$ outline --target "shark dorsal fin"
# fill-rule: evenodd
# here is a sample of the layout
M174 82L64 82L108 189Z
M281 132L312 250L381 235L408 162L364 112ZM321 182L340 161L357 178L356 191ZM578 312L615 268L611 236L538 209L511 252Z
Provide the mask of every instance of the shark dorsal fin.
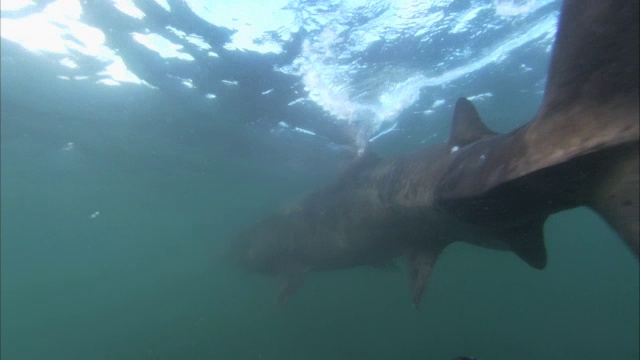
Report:
M450 146L464 146L486 137L492 136L497 134L489 129L482 121L477 111L472 103L467 99L462 97L457 100L454 111L452 128L449 143Z

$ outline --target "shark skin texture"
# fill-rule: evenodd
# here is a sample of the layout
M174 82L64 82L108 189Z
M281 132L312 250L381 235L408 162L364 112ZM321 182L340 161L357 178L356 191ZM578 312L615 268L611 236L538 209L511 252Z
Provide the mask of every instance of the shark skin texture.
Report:
M542 106L531 122L509 133L474 143L462 149L462 153L444 176L437 195L439 204L466 221L487 223L521 222L530 214L549 215L558 211L584 205L591 207L615 229L635 254L639 255L638 197L639 79L639 5L637 1L568 0L564 2Z
M492 249L512 252L536 269L544 269L547 260L542 227L549 216L560 211L581 206L589 206L603 217L638 256L639 236L639 44L639 2L630 0L565 0L563 5L542 105L531 121L507 134L497 134L486 127L472 103L464 98L458 99L454 111L450 141L400 156L383 159L367 151L332 182L238 234L230 250L231 258L247 270L282 278L278 301L286 304L309 272L341 269L359 266L390 267L394 258L407 257L413 304L417 309L439 255L451 243L461 241Z

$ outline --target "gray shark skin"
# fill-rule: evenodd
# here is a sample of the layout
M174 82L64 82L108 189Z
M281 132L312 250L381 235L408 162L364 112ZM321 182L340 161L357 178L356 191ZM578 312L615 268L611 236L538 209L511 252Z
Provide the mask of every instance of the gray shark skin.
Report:
M417 304L437 255L454 240L461 240L496 249L510 248L500 239L502 229L497 233L489 229L461 222L435 206L434 193L442 175L455 157L447 143L405 156L384 160L371 153L364 155L334 182L318 191L311 193L300 201L268 217L239 235L234 241L235 255L250 270L283 277L284 282L280 295L280 302L286 302L293 291L300 286L304 275L311 271L328 270L367 265L377 267L387 266L394 257L408 255L415 302Z
M639 68L638 0L568 0L564 2L542 107L531 122L507 134L495 134L484 125L471 102L461 97L456 103L450 140L446 143L423 149L414 153L384 160L371 153L365 154L333 182L239 234L232 246L232 257L249 270L284 278L279 300L284 303L301 284L307 272L366 266L386 266L399 255L408 257L414 307L418 305L438 256L450 243L461 241L494 249L512 251L534 268L543 269L547 261L542 228L549 215L562 210L586 205L598 212L638 254L638 218Z
M463 149L444 177L437 193L438 203L465 221L486 224L521 224L533 216L547 216L558 211L584 205L595 210L616 230L637 256L639 251L639 183L638 179L639 99L639 2L623 0L606 1L592 0L567 0L564 4L544 98L538 113L530 123L512 132L473 143Z

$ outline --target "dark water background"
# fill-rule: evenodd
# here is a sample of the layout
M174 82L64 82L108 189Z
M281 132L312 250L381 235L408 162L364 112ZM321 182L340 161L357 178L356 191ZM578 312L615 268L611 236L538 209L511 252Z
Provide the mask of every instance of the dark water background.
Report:
M257 140L253 129L235 121L233 112L218 112L214 117L207 110L163 93L131 86L113 88L57 80L44 61L34 60L3 40L1 131L1 359L297 359L448 360L466 354L482 360L595 359L639 359L639 263L604 222L588 209L576 209L555 215L544 225L550 263L544 271L533 270L513 255L461 244L452 245L440 258L419 312L411 308L408 279L402 259L398 259L399 269L384 271L366 268L312 274L286 308L275 305L277 280L241 272L223 256L232 235L284 204L325 183L341 164L343 154L305 138ZM478 105L481 113L496 130L507 131L532 115L539 104L539 97L524 97L493 107ZM401 142L382 139L374 150L386 155L424 147L419 136ZM508 93L511 85L504 79L485 86ZM445 135L450 113L436 120Z

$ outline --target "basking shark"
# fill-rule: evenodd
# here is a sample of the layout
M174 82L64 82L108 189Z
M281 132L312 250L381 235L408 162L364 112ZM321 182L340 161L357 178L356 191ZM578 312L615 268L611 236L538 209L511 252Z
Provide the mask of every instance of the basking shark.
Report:
M414 306L418 305L438 256L450 243L461 241L494 249L511 251L536 269L543 269L547 261L542 226L551 213L586 205L602 216L637 256L639 252L639 15L639 2L635 0L564 0L542 105L530 122L506 134L497 134L486 127L470 100L461 97L455 105L451 134L448 142L397 157L382 159L370 152L363 155L331 183L240 233L232 244L232 254L246 269L283 278L279 298L282 303L287 301L309 272L366 265L385 267L396 257L407 256Z

